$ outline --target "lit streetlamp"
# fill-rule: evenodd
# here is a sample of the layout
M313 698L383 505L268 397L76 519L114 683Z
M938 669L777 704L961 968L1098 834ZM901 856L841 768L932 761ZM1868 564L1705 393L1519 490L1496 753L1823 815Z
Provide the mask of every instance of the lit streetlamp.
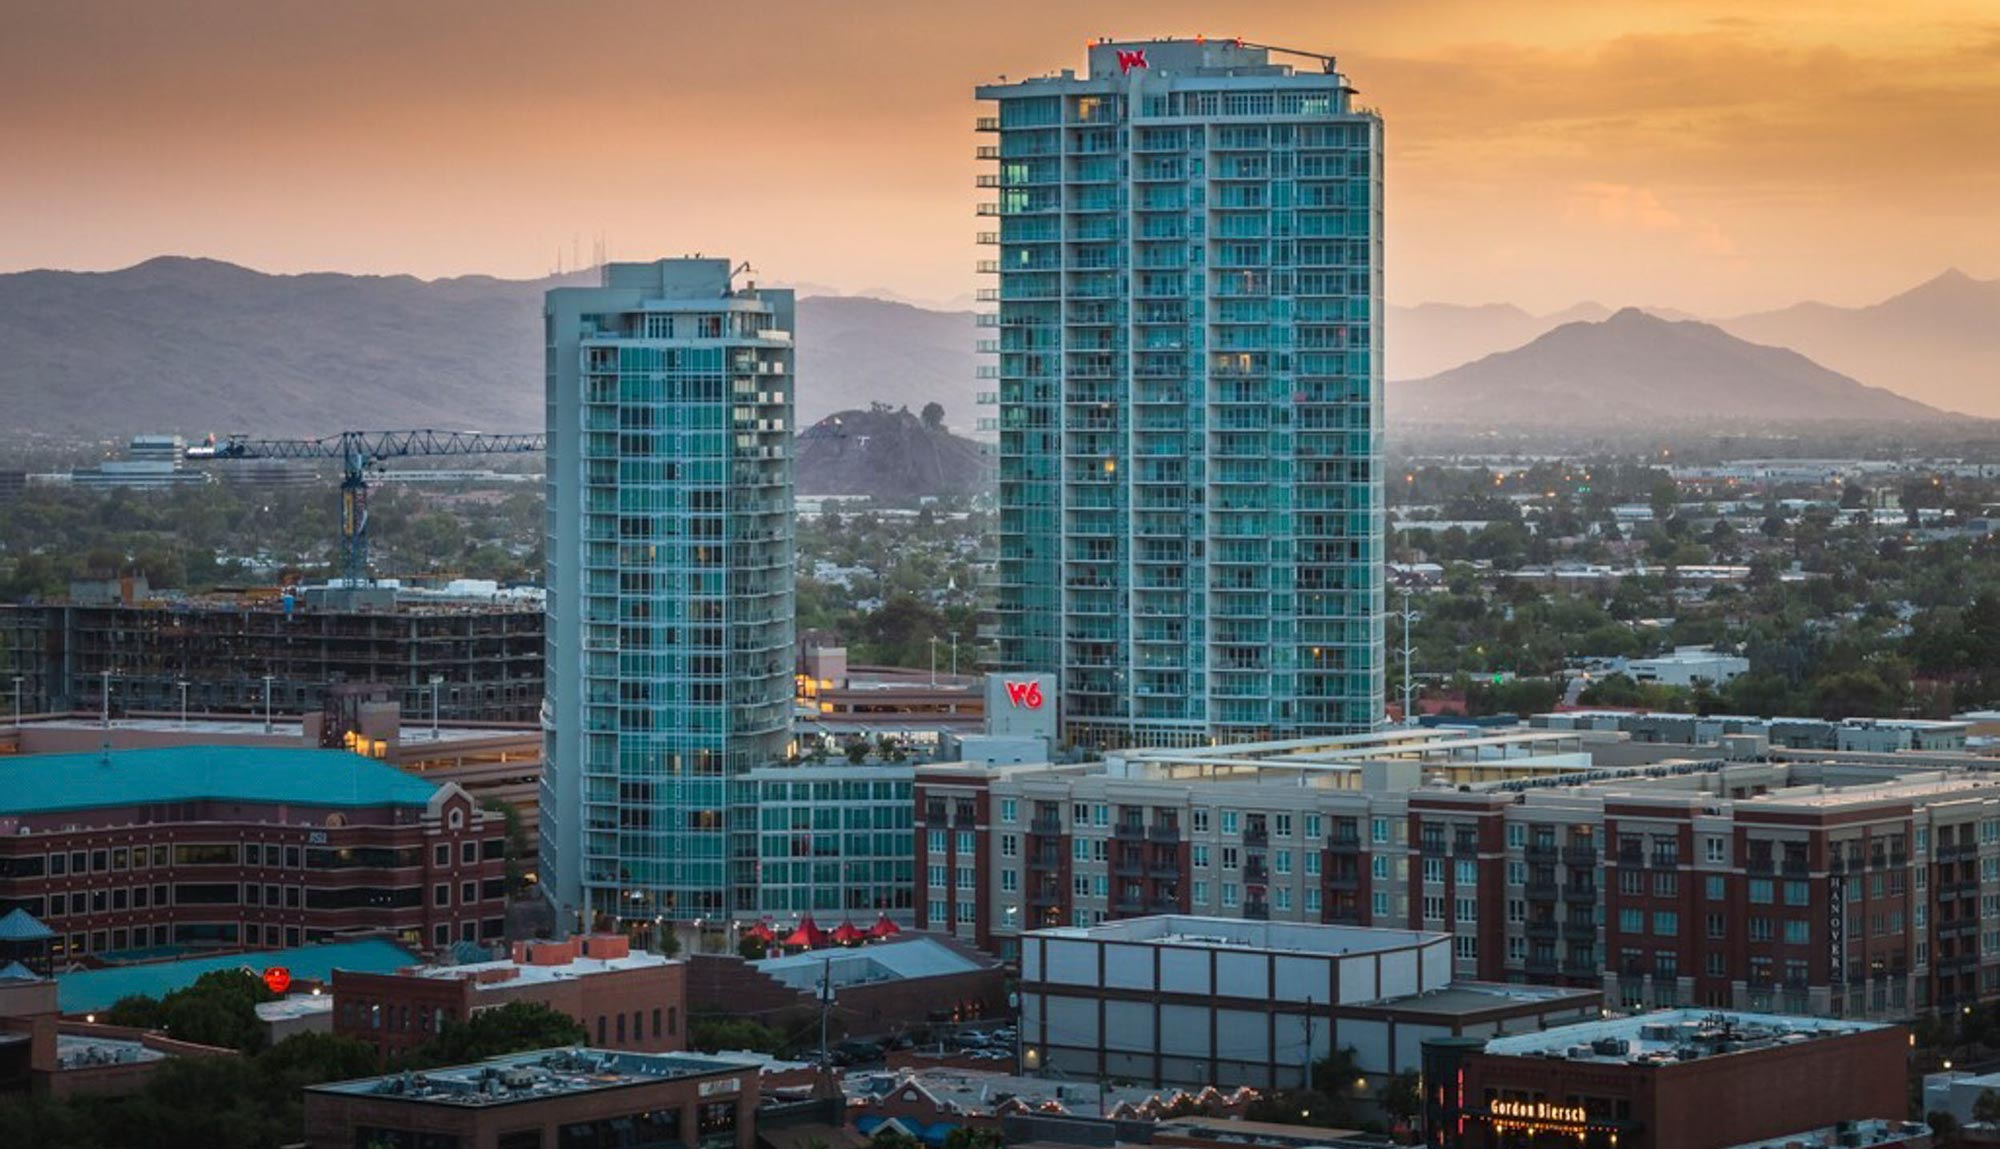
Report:
M264 719L264 732L268 734L273 731L272 712L272 687L275 676L267 673L263 676L265 712Z

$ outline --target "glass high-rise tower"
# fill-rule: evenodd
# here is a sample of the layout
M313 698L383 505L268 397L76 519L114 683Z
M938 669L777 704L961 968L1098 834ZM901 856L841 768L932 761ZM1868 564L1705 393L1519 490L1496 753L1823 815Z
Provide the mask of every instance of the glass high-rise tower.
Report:
M598 918L687 918L725 913L731 880L728 779L784 759L790 738L794 637L792 292L738 288L728 260L681 259L606 266L600 288L561 288L547 294L547 682L543 716L547 759L540 793L543 876L566 929Z
M998 167L979 181L998 195L979 210L998 226L980 237L997 248L991 339L981 347L997 353L1000 523L995 605L1003 667L1060 673L1065 734L1086 745L1173 745L1365 731L1383 715L1382 302L1382 127L1326 57L1224 41L1103 42L1089 47L1087 76L1073 72L977 89L998 111L978 125L998 138L979 152ZM1273 60L1274 55L1305 59L1302 70Z

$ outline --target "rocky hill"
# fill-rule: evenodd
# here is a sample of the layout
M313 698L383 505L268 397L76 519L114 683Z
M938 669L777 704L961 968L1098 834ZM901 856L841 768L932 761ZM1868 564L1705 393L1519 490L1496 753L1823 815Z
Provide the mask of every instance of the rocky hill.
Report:
M832 414L803 429L797 442L795 480L799 494L905 498L921 496L974 494L984 489L987 461L980 444L952 433L942 423L930 422L906 408L877 404L867 409L852 409Z

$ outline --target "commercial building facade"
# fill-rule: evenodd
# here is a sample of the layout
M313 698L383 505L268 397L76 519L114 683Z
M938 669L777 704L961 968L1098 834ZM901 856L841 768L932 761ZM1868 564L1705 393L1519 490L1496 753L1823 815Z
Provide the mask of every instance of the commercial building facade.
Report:
M752 1149L756 1142L754 1117L760 1096L759 1066L688 1054L651 1054L587 1048L518 1053L476 1064L312 1086L305 1089L305 1144L311 1149L351 1149L355 1146L391 1145L413 1149L529 1149L584 1145L682 1146L686 1149Z
M334 1033L372 1044L385 1055L401 1052L429 1042L447 1025L469 1019L475 1012L516 1002L536 1002L575 1018L597 1047L622 1051L669 1052L685 1048L686 970L685 964L648 952L633 953L625 935L591 935L564 939L515 942L510 957L493 961L411 967L391 973L359 973L335 969L332 979Z
M1367 730L1383 715L1383 516L1381 487L1382 121L1360 105L1330 57L1313 56L1309 72L1273 62L1274 50L1222 39L1093 43L1086 71L978 88L998 111L978 125L998 138L978 153L998 166L979 180L998 194L979 210L999 227L979 238L997 247L990 312L999 416L999 546L995 605L1002 670L1060 674L1066 734L1087 746L1148 746Z
M1023 940L1020 989L1023 1067L1065 1077L1126 1080L1159 1086L1293 1088L1306 1086L1310 1066L1338 1050L1351 1050L1364 1083L1418 1068L1422 1040L1442 1034L1531 1032L1597 1015L1601 999L1595 991L1550 989L1537 992L1498 986L1452 984L1451 936L1411 931L1161 915L1091 927L1032 931Z
M920 767L916 785L919 920L1012 958L1028 928L1085 925L1160 913L1415 929L1451 935L1454 978L1597 988L1614 1007L1772 1010L1856 1018L1891 1018L2000 998L2000 780L1982 770L1937 767L1920 754L1905 766L1846 762L1685 760L1618 768L1592 767L1578 734L1566 743L1521 732L1318 749L1222 747L1193 753L1148 752L1075 767Z
M1579 1145L1589 1149L1721 1149L1767 1138L1779 1142L1842 1121L1854 1123L1899 1117L1908 1107L1906 1076L1909 1034L1899 1026L1776 1015L1679 1010L1606 1020L1490 1039L1444 1039L1424 1044L1426 1143L1436 1149L1476 1149ZM1831 1143L1859 1146L1859 1138Z
M548 527L548 688L542 716L549 734L540 815L545 886L566 926L583 919L691 918L724 913L732 880L749 875L753 861L729 857L729 779L785 758L790 736L794 660L791 293L736 286L730 261L698 258L606 266L603 287L554 289L547 295Z
M891 765L781 767L753 770L731 781L733 858L754 858L754 872L735 884L733 911L740 916L790 917L809 912L830 923L844 915L866 924L883 914L902 926L911 925L915 868L912 823L913 767Z
M341 751L184 747L0 758L0 909L23 908L58 933L51 950L59 962L156 948L276 949L361 933L388 933L412 946L435 949L505 933L504 824L454 784L435 786L377 762Z

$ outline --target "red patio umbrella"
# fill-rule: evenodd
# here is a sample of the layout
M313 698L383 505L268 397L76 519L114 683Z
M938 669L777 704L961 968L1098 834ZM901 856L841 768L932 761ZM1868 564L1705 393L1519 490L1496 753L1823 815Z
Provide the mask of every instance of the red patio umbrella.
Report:
M818 948L826 944L829 936L827 932L816 925L809 913L802 917L797 928L783 940L782 944L788 947Z
M894 936L902 932L899 927L884 914L866 931L869 938L878 940Z
M856 944L867 939L869 934L865 931L857 927L849 920L844 922L833 930L831 935L832 941L843 946Z
M763 942L770 942L775 939L775 934L768 922L758 921L742 931L743 936L753 938Z

